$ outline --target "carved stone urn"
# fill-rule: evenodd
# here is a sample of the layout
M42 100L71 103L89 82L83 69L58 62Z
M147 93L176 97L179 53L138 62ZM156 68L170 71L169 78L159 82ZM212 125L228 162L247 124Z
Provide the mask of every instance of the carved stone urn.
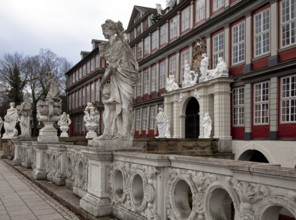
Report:
M39 101L37 104L37 117L38 121L43 123L44 127L39 131L39 135L37 140L40 142L57 142L59 141L56 128L53 127L54 122L56 122L59 120L61 112L61 100L57 100L50 98L46 98L45 101Z

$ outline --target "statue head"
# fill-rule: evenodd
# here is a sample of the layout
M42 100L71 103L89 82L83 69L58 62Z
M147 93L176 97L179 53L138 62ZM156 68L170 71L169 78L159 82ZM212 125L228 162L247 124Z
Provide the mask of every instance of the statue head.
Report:
M103 32L103 34L106 39L110 39L110 37L116 34L118 35L122 34L123 30L124 30L123 27L122 23L120 21L116 22L112 21L111 19L107 19L104 24L101 25Z
M9 102L10 108L14 108L15 106L15 102L10 102L10 104Z

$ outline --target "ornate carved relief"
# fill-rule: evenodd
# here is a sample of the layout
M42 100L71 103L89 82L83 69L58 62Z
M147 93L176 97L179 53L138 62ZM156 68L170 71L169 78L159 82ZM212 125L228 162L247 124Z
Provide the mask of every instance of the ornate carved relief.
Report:
M114 162L111 171L111 178L110 180L112 203L122 207L130 211L135 212L141 215L146 217L150 220L156 220L160 219L156 212L155 198L156 194L155 190L156 186L156 179L159 172L157 168L150 166L141 165L119 162ZM122 187L118 187L118 182L121 178L117 177L119 171L122 176ZM121 195L117 192L122 188L123 191Z
M83 154L79 153L78 153L74 155L75 171L75 177L74 186L78 188L80 188L86 191L87 191L88 177L88 159Z

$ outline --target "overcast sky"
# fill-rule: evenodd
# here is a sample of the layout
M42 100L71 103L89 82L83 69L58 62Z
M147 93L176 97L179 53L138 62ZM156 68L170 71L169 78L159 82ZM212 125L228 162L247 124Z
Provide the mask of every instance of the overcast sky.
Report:
M91 51L91 39L104 39L101 29L101 25L107 19L111 19L115 21L121 20L125 28L126 28L130 18L134 5L138 5L155 8L156 3L162 4L162 8L165 8L165 0L0 0L0 59L6 53L11 53L18 52L27 55L38 55L40 48L49 49L60 57L66 57L74 66L80 59L80 51Z

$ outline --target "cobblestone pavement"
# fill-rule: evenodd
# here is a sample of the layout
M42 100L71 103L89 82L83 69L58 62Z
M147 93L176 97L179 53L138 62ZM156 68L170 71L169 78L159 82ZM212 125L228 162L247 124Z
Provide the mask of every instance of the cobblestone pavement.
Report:
M0 161L0 220L60 220L64 219L73 220L79 220L79 217L65 207L57 201L48 195L41 189L33 183L17 172L12 168L7 165L6 166L4 161Z

